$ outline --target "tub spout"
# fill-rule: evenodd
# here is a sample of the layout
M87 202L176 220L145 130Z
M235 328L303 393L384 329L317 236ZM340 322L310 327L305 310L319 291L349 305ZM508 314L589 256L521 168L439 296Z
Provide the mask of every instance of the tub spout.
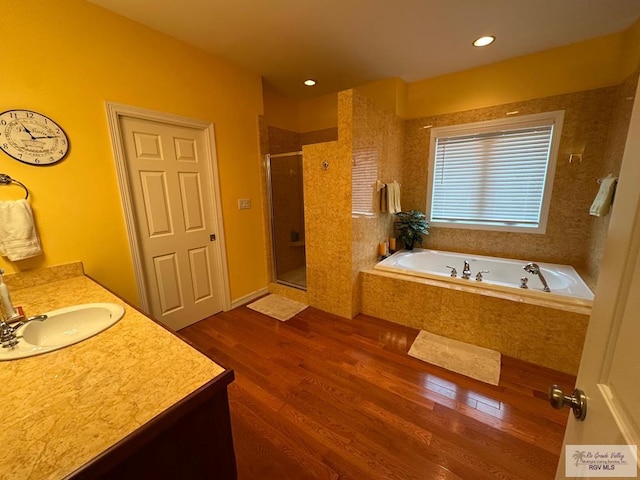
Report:
M466 260L465 259L464 264L462 278L465 279L469 279L471 274L470 265L468 261Z
M543 285L543 292L549 292L551 291L542 273L540 268L537 264L533 263L528 263L522 268L527 272L534 275L537 275L540 279Z

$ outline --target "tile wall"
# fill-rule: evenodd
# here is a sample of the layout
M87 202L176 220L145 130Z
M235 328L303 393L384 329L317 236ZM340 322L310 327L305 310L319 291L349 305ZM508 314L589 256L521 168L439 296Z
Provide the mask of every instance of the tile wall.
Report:
M402 166L402 157L404 146L404 122L400 118L378 106L357 91L353 91L353 109L352 120L353 142L353 162L357 163L362 157L375 158L377 166L377 179L386 184L395 180L401 184L401 202L403 177ZM369 216L365 215L354 215L352 221L353 245L352 282L354 286L353 305L352 310L354 315L361 311L360 271L372 267L379 259L378 244L389 239L393 231L394 214L380 212L380 194L375 192L374 184L363 186L371 189L373 198L373 214Z
M616 176L619 174L632 111L633 103L638 81L638 73L630 77L618 87L607 139L604 160L601 164L597 174L598 178L604 177L611 173ZM591 217L589 239L587 250L588 254L585 267L585 271L593 280L597 279L598 274L603 255L608 226L611 214L601 217ZM591 185L593 191L597 186Z
M589 315L462 291L428 284L426 280L417 278L400 280L375 272L362 272L362 313L427 331L460 341L496 350L503 354L536 364L572 374L577 374L589 319Z
M597 278L600 250L606 229L595 225L605 225L607 221L589 215L589 209L598 189L597 180L609 171L616 172L619 168L628 120L625 103L621 100L621 88L628 92L629 86L618 86L562 95L407 121L403 170L405 181L405 208L426 209L427 182L430 128L423 128L429 125L436 127L503 118L507 112L517 111L522 115L558 110L566 111L555 176L546 234L530 234L442 228L433 227L425 244L429 248L527 260L573 265L593 288ZM582 153L582 162L569 162L570 153Z
M339 141L304 146L304 178L307 279L307 292L309 304L324 311L348 318L352 318L352 295L353 291L351 263L352 259L351 208L351 145L343 136ZM342 135L342 127L338 128ZM324 167L326 161L328 166Z

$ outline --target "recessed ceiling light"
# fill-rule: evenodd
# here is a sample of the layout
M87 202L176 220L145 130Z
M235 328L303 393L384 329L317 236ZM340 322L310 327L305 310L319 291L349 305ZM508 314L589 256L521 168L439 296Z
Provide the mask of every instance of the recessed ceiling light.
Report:
M311 79L308 79L304 81L304 84L307 86L315 86L317 82L315 80Z
M484 36L477 39L473 42L473 45L477 47L483 47L488 45L494 42L496 37L492 36Z

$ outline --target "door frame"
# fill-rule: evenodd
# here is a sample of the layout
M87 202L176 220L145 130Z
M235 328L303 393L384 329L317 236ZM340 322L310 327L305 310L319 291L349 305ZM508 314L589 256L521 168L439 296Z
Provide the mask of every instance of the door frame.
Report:
M210 220L216 239L212 244L212 252L216 257L221 268L219 272L211 272L212 275L217 275L222 289L222 305L224 311L230 310L231 306L226 248L222 213L217 158L215 144L215 133L213 123L200 120L113 102L107 101L106 106L108 124L115 163L121 200L138 294L139 305L143 312L150 314L149 300L142 263L142 257L137 234L132 195L126 165L126 159L120 121L120 117L130 117L178 126L196 129L202 131L205 141L206 163L210 174L209 181L213 191L209 197L213 214Z

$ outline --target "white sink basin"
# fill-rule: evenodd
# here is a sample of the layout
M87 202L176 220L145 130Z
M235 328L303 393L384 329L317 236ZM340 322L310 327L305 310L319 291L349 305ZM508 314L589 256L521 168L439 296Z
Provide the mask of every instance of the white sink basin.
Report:
M73 306L52 311L46 313L48 319L41 321L32 321L19 328L16 333L19 339L18 344L12 349L0 348L0 361L22 358L41 354L69 346L87 339L105 330L113 325L123 317L125 311L123 307L117 304L109 303L93 303Z

